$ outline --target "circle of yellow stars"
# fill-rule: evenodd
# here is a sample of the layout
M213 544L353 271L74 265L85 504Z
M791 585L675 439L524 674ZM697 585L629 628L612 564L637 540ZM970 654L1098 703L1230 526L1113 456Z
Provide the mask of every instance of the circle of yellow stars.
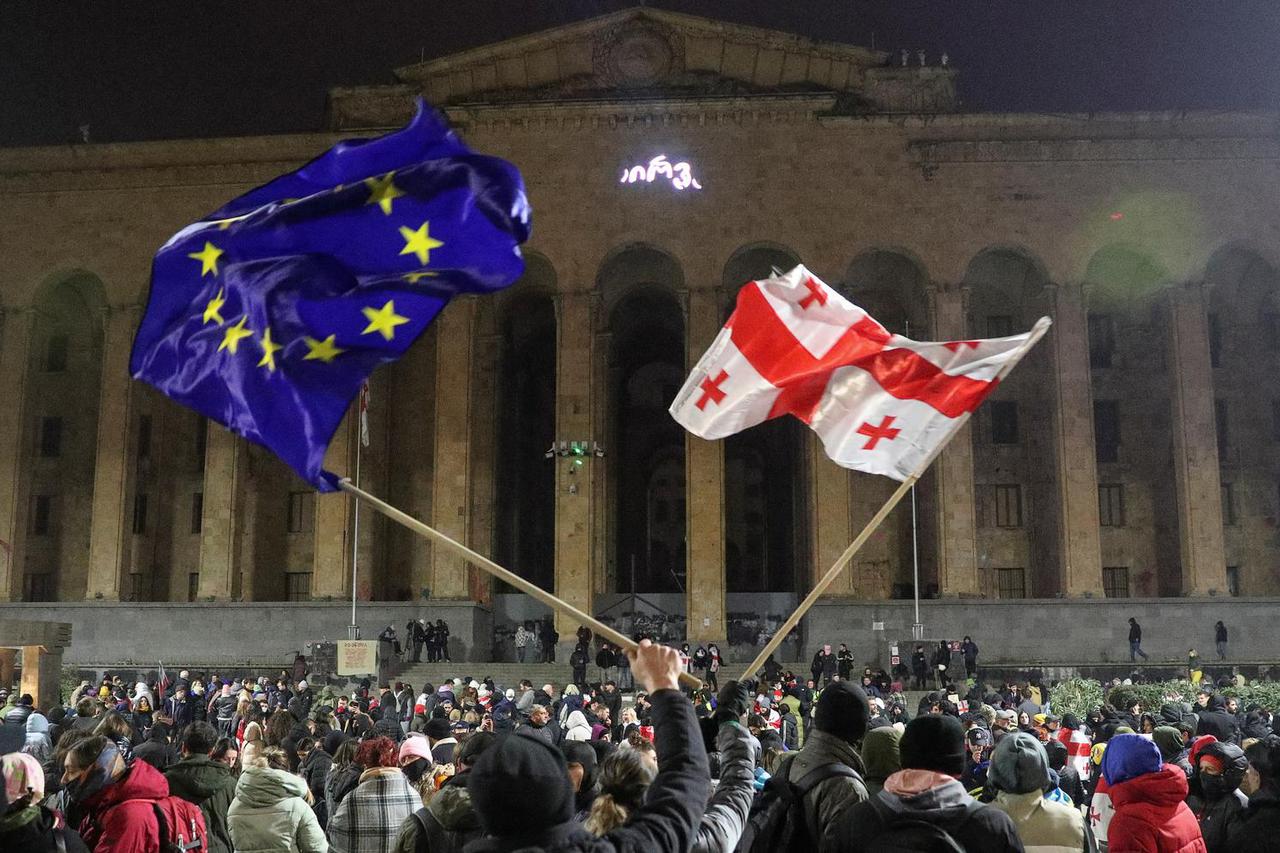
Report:
M241 341L253 338L261 354L256 366L274 373L277 368L276 355L286 346L274 340L269 325L260 335L247 325L249 318L247 312L230 325L222 313L226 301L224 289L220 288L206 304L201 317L202 325L214 324L223 329L223 337L216 351L238 355ZM397 313L394 300L388 299L380 307L364 306L361 311L367 323L361 335L379 334L386 341L394 340L397 328L411 322L411 317ZM430 235L430 221L424 221L416 228L399 225L398 231L405 244L398 255L413 255L422 268L429 266L431 250L444 246L445 242ZM376 204L385 216L394 214L394 201L408 195L394 183L394 171L382 175L365 179L364 184L370 189L366 205ZM336 334L320 339L304 335L301 339L308 349L302 361L318 361L327 365L348 350L336 346ZM200 262L200 277L220 275L219 263L226 251L206 240L201 250L189 253L187 257ZM438 276L434 270L418 269L404 274L403 278L410 283L417 283L424 278ZM213 221L222 231L251 214ZM338 185L333 191L343 190L345 185Z

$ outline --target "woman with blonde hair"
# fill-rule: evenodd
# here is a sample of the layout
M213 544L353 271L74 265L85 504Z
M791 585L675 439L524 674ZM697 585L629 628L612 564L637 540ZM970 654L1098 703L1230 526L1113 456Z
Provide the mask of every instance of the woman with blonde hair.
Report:
M632 813L642 805L646 793L656 774L655 770L639 751L630 749L611 754L600 767L599 776L600 791L592 804L583 828L597 836L601 836L627 823Z

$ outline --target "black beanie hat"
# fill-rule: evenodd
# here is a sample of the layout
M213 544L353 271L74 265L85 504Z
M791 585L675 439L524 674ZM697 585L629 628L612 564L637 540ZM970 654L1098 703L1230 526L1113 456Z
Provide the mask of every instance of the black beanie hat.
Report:
M424 734L433 741L443 739L449 737L452 730L450 722L447 718L433 718L428 721L424 727Z
M849 743L857 742L864 736L870 714L867 697L861 688L848 681L838 681L828 685L819 696L814 714L814 725L817 730L836 736Z
M900 756L903 769L932 770L957 777L963 774L965 767L964 732L959 720L947 715L930 714L919 716L909 722L900 741Z
M574 793L569 780L565 759L559 750L539 738L516 732L505 737L482 753L469 773L470 781L467 787L481 825L487 834L502 837L518 836L526 839L535 837L553 827L571 821L574 813Z

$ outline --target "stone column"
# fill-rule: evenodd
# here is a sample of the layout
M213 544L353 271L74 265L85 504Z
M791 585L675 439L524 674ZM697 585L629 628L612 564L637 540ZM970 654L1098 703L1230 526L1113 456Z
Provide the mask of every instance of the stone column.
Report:
M61 648L33 645L23 647L23 665L20 692L32 695L35 708L47 710L59 701L63 650Z
M25 531L29 490L28 470L24 463L26 427L26 383L29 372L30 349L35 313L29 309L6 308L0 316L0 396L7 404L0 407L0 540L0 601L16 601L21 599L23 584Z
M204 479L202 524L199 568L198 599L230 600L237 596L240 577L241 535L241 520L244 485L248 461L245 441L211 420L208 425Z
M1203 284L1194 283L1171 289L1168 314L1173 444L1183 593L1188 595L1225 594L1227 587L1221 497L1220 465L1218 456L1215 403Z
M476 305L474 296L453 299L435 322L438 334L432 516L432 527L464 544L468 544L470 527L472 431L477 427L471 421ZM470 567L462 558L433 544L431 597L438 599L469 599L471 594Z
M1103 597L1097 475L1089 353L1087 310L1081 285L1075 283L1049 286L1053 324L1044 343L1049 346L1053 373L1053 434L1057 492L1060 514L1057 527L1060 565L1059 590L1068 597Z
M594 611L594 506L597 498L596 477L597 460L592 456L581 467L557 456L550 464L555 465L555 594L588 614ZM595 431L593 389L594 293L583 291L557 293L556 411L554 440L601 440ZM578 622L556 614L556 629L563 644L571 641L578 627Z
M976 596L980 594L977 558L973 447L971 423L966 423L951 440L932 466L937 547L936 556L938 590L943 597ZM967 322L968 289L958 285L938 285L929 288L930 306L934 340L944 341L968 339Z
M724 442L706 441L686 432L686 523L687 527L686 588L687 639L692 643L715 642L722 647L727 647L725 554L725 481ZM687 293L686 365L690 371L721 330L720 295L713 289L696 289Z
M314 543L311 594L313 600L349 600L351 595L351 528L354 500L348 493L340 492L316 494L314 510ZM359 441L357 404L353 404L335 432L325 455L324 469L355 478L355 442ZM205 505L207 519L209 500L206 488Z
M811 479L809 494L811 504L812 532L811 560L807 578L802 577L800 587L806 594L847 548L854 535L851 519L850 472L834 463L826 454L821 441L816 434L806 428L805 438ZM827 595L851 595L854 588L857 568L856 563L844 570L828 589Z
M130 352L139 317L138 306L114 306L104 310L103 356L90 536L90 547L86 599L120 600L124 575L129 571L132 536L130 526L136 476L134 422L135 389L128 370Z

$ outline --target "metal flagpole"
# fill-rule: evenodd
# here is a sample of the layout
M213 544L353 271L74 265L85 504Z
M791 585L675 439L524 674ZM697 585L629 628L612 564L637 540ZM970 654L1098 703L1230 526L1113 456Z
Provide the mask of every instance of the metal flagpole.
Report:
M354 498L352 556L352 594L351 620L348 631L350 640L359 639L359 629L356 612L357 604L359 540L360 518L360 500L358 494ZM358 489L360 481L362 448L368 445L369 441L367 414L369 391L367 379L361 386L358 405L359 427L360 434L357 443L355 466L355 483Z

